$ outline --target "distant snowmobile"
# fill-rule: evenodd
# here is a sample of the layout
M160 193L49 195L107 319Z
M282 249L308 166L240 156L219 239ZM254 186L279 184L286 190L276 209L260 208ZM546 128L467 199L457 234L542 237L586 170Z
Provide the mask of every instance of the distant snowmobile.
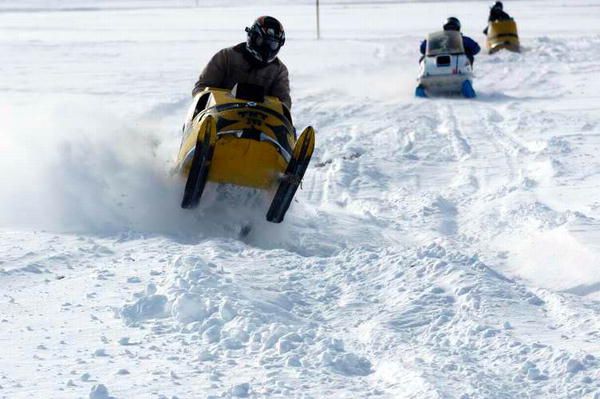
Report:
M286 106L276 97L264 96L264 87L248 84L238 84L231 90L207 88L195 96L187 115L182 142L178 156L177 169L186 181L181 207L187 209L194 208L198 205L207 181L276 191L266 216L268 221L278 223L282 221L301 182L314 150L315 133L312 127L307 127L297 140L290 113Z
M476 94L472 85L472 65L467 56L463 44L463 39L460 32L446 30L429 34L427 40L427 46L425 54L420 63L420 70L417 87L415 93L416 97L425 97L432 95L462 94L465 98L474 98Z
M514 52L520 52L520 44L517 29L516 22L512 19L490 21L486 31L487 35L486 44L489 54L492 54L502 49L505 49Z
M488 25L483 32L486 36L486 43L489 55L503 49L515 52L520 52L520 47L516 24L514 20L504 9L503 3L500 1L496 1L490 9L490 12L488 20Z

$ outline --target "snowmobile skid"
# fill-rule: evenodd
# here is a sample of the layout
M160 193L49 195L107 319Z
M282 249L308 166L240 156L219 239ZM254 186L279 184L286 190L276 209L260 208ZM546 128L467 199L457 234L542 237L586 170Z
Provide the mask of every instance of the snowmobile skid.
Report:
M310 160L315 144L315 134L312 128L308 127L301 135L294 148L294 152L283 176L281 176L279 186L267 214L267 220L276 223L280 223L283 219L290 205L295 193L301 182Z
M181 207L187 209L195 208L198 204L206 184L217 137L216 134L216 124L214 118L209 115L202 122L198 129L196 142L182 201Z
M505 49L514 52L520 52L520 44L515 21L512 19L509 20L493 21L488 24L486 43L489 54L492 54L502 49Z
M415 97L428 97L432 95L454 95L459 94L467 98L474 98L476 94L472 85L473 76L471 63L466 55L460 33L453 31L442 31L428 35L426 53L420 63L420 71L418 79L418 85L415 91Z
M188 113L184 127L184 132L177 162L177 170L186 180L181 207L188 209L194 208L198 205L207 182L236 185L271 191L276 191L266 217L268 221L278 223L282 221L309 164L315 146L315 133L312 127L306 127L297 141L289 110L277 98L265 96L263 87L239 83L231 90L208 88L196 95Z

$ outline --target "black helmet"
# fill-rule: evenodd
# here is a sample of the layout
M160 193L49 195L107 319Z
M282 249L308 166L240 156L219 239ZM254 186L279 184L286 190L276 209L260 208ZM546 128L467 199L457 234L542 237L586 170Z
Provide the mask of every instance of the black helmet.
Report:
M503 3L500 1L496 1L494 5L491 7L495 9L503 10Z
M444 31L460 31L461 29L461 24L459 20L457 18L453 17L449 17L443 26Z
M259 62L270 63L276 58L279 51L285 42L285 33L282 24L275 18L268 16L261 16L255 21L251 27L246 27L247 39L246 48Z

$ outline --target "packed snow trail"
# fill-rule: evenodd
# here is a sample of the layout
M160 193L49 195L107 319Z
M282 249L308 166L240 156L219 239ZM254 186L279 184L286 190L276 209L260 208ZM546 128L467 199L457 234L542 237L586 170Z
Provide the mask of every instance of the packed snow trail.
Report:
M0 5L0 52L10 55L0 68L2 149L0 184L0 305L0 397L181 398L195 397L600 398L600 293L597 182L600 117L596 110L598 83L589 78L600 71L598 4L515 1L510 10L517 18L525 52L479 56L475 62L477 99L413 99L419 40L449 14L459 15L467 32L481 43L488 3L326 4L322 15L324 41L313 41L311 6L264 2L264 12L281 17L289 36L281 55L292 73L295 125L317 127L317 149L301 190L282 225L269 224L253 204L237 205L248 193L232 190L224 206L216 201L217 189L212 187L199 211L192 213L178 209L182 185L170 172L191 85L202 64L220 47L236 43L258 10L241 7L175 8L159 1L141 10L139 2L99 5L80 1L79 8L52 13L36 2ZM240 224L251 222L254 228L246 238L239 239ZM560 32L547 31L561 19Z

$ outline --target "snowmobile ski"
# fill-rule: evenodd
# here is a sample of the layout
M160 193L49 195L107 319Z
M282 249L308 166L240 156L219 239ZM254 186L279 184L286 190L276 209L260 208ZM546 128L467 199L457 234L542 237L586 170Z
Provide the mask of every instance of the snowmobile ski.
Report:
M462 93L465 98L475 98L476 94L472 85L471 81L467 80L465 80L462 85Z
M269 222L278 223L282 222L294 196L296 191L300 185L313 153L315 144L315 133L313 128L309 126L303 131L295 145L292 156L284 175L281 179L279 186L267 213L266 218Z
M216 121L212 116L208 116L202 123L199 128L193 157L182 200L181 207L187 209L191 209L197 207L206 184L212 158L217 138L217 134Z
M427 98L427 95L425 89L422 85L418 85L415 90L415 96L419 98Z

